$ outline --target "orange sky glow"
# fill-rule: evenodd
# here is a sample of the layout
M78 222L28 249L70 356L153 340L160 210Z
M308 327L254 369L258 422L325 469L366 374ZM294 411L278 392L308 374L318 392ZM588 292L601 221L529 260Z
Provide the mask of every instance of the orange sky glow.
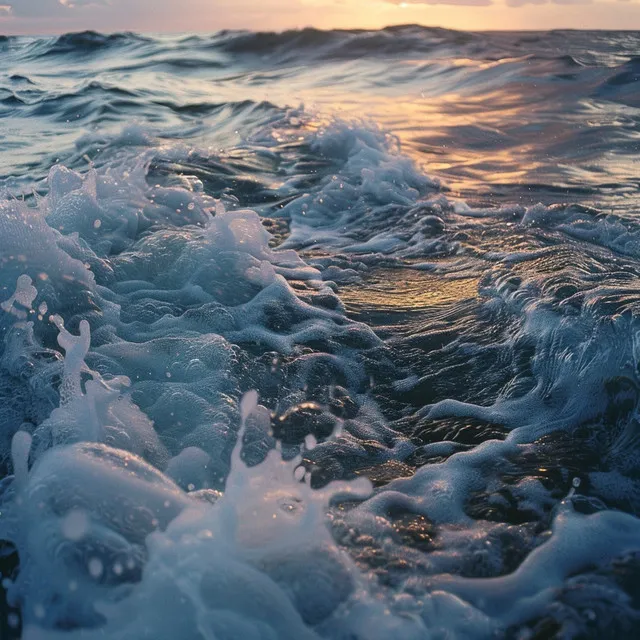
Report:
M387 25L410 23L469 30L527 30L557 28L591 29L596 28L623 29L640 29L640 0L238 0L234 2L230 0L4 0L0 0L0 31L7 33L46 33L82 29L109 31L125 29L150 32L215 31L226 28L245 28L257 30L278 30L308 26L323 28L379 28Z

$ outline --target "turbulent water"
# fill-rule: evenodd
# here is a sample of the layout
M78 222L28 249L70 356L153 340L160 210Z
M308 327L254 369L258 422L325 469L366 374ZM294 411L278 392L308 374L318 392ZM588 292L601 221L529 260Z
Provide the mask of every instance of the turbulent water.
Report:
M0 39L0 454L1 628L2 639L262 639L629 638L640 632L640 34L628 32L466 33L409 26L375 31L224 32L211 36L159 37L93 33Z

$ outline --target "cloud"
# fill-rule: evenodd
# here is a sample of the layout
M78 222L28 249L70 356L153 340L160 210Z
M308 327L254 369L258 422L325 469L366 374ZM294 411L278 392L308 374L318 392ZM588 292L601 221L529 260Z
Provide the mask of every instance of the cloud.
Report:
M507 6L516 8L524 6L528 4L537 5L541 5L550 3L560 5L570 5L591 4L592 0L506 0Z
M9 0L3 7L8 9L7 13L17 17L46 17L63 15L75 9L91 6L107 4L107 0Z
M353 12L353 6L359 6L360 0L0 0L0 23L0 33L35 33L39 35L89 29L107 32L127 30L157 32L215 31L226 28L278 29L303 26L325 20L327 15L338 15L344 7ZM382 0L367 0L376 3Z
M387 2L403 7L410 5L414 6L423 5L447 5L470 6L488 6L493 4L493 0L387 0Z

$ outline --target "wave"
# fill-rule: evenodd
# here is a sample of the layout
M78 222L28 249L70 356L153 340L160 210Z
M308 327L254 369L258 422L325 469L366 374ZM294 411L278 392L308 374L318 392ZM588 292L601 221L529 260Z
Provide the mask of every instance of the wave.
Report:
M354 30L341 30L325 31L311 28L281 32L223 32L213 38L210 45L230 53L245 55L266 55L275 59L289 56L296 52L303 52L315 59L348 59L353 58L401 55L410 52L417 54L430 52L438 47L464 45L475 40L478 37L468 33L436 28L423 27L415 25L388 27L378 31Z
M129 32L105 34L94 31L84 31L64 34L56 38L48 47L45 55L59 55L71 53L84 54L98 52L107 49L151 42L151 39L135 33Z
M0 224L0 596L0 630L3 638L202 638L388 638L633 637L640 621L634 602L638 571L640 416L640 237L637 165L637 112L623 101L635 99L638 38L615 33L471 33L405 26L377 31L315 31L156 38L92 33L41 39L16 39L8 48L0 105L4 119Z
M395 57L411 54L427 56L455 51L459 54L490 59L521 56L524 52L541 59L565 60L569 66L593 65L603 59L586 56L581 43L594 38L606 49L607 45L618 54L632 56L638 52L632 40L621 43L614 32L600 32L594 35L587 32L573 32L569 41L573 45L573 52L566 53L567 32L553 31L528 34L468 32L416 25L400 25L377 30L323 30L310 28L278 32L222 31L210 36L194 36L182 37L177 40L182 47L215 51L235 56L267 57L271 61L291 61L296 54L318 61ZM45 39L39 56L83 54L127 48L137 50L147 55L155 49L165 51L165 41L149 36L128 32L105 34L93 31L67 33L54 39ZM5 37L4 42L19 41L21 38Z
M609 77L599 86L595 92L597 96L636 107L640 105L637 88L640 81L640 56L636 56L613 70Z

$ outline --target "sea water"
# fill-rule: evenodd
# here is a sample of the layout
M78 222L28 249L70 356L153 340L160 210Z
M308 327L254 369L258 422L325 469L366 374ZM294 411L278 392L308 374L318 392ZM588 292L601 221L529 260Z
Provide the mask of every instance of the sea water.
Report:
M85 33L46 38L11 37L0 40L0 333L0 543L2 639L217 639L628 638L640 630L640 174L640 35L620 32L467 33L410 26L374 31L223 32L209 37Z

